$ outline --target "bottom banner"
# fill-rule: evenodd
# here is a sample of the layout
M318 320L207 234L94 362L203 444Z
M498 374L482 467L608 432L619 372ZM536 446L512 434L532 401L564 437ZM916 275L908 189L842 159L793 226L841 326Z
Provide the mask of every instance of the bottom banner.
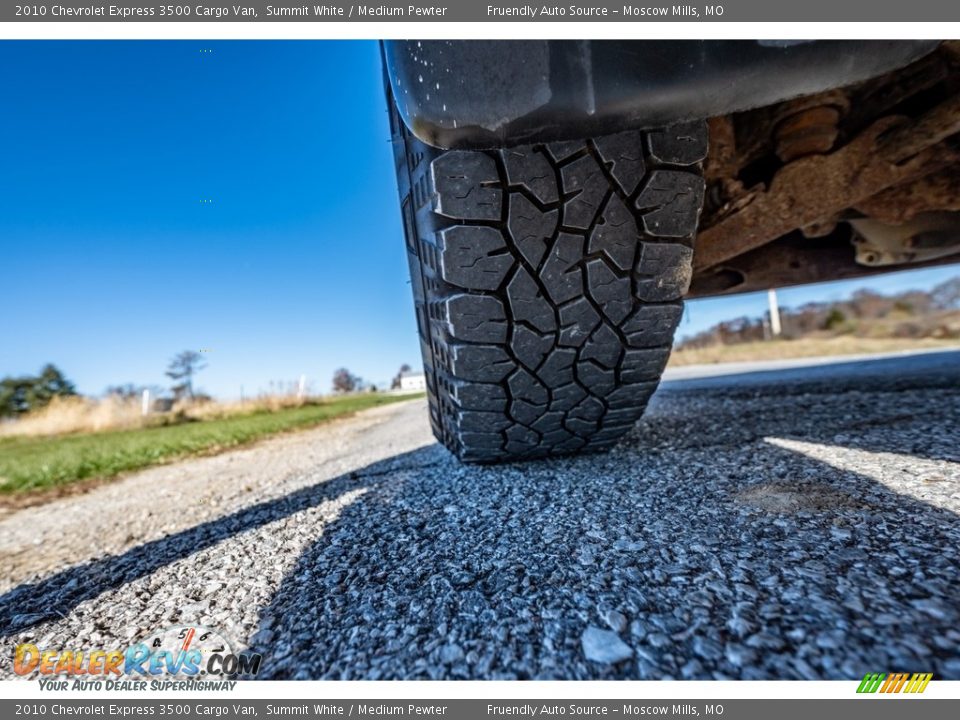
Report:
M0 700L0 717L27 716L38 718L69 716L91 718L124 718L144 716L162 716L186 718L294 717L321 720L332 718L374 718L387 717L411 720L429 717L469 720L512 717L524 718L551 717L601 718L668 717L674 718L717 717L726 720L786 720L825 717L842 717L847 720L863 717L872 720L899 720L909 713L910 720L936 719L960 716L960 700L868 696L849 700L725 699L721 701L701 700L606 700L570 701L462 699L458 700L332 701L235 700L225 701L201 700L132 700L68 699L45 702Z

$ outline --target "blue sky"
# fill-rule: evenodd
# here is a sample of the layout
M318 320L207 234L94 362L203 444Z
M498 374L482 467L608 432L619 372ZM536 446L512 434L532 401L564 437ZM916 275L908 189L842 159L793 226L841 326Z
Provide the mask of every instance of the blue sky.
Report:
M167 359L184 348L212 350L198 384L219 396L250 394L306 374L319 390L327 390L334 369L342 364L372 381L390 378L402 362L417 363L419 358L376 43L3 42L0 51L0 240L5 271L0 374L35 372L46 361L56 362L85 392L96 393L112 382L163 383Z
M0 376L36 372L45 362L55 362L87 394L117 383L168 384L162 373L170 356L183 349L208 349L208 365L198 385L221 398L255 393L306 374L316 391L327 391L334 368L343 365L375 383L389 379L401 363L420 363L392 165L377 46L375 42L0 42L0 249L3 301ZM691 303L680 331L688 335L721 319L764 311L765 295ZM893 286L884 278L834 289L818 288L784 291L784 305L846 292L860 285ZM956 273L951 268L928 272L914 284L923 286Z

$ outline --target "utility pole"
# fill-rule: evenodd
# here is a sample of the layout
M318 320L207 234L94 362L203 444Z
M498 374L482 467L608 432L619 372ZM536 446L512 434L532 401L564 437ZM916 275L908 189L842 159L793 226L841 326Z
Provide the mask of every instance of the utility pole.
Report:
M768 296L770 323L771 333L773 337L778 337L781 333L781 323L780 314L777 297L775 289L768 289Z

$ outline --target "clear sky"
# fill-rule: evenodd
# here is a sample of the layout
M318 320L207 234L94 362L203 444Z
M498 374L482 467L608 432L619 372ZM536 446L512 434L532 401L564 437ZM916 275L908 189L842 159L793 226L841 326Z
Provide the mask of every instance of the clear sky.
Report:
M186 348L212 350L198 385L221 397L253 393L306 374L318 390L327 391L334 368L343 365L374 382L392 377L401 363L420 363L393 170L378 48L374 42L162 42L0 42L0 232L4 304L0 375L36 372L44 362L56 362L83 392L100 393L106 385L123 382L169 384L162 374L171 355Z
M169 384L162 374L170 357L182 349L208 349L208 365L197 385L221 398L256 393L306 374L316 391L327 391L334 368L343 365L375 383L390 379L401 363L420 364L393 170L377 43L371 42L0 42L0 272L3 278L0 376L36 372L46 361L59 365L84 393L100 393L110 383ZM719 320L765 310L765 295L690 303L680 333L691 334ZM784 292L784 305L851 291L848 282L840 289L811 288ZM922 287L957 272L949 267L910 284ZM855 284L890 287L882 278Z

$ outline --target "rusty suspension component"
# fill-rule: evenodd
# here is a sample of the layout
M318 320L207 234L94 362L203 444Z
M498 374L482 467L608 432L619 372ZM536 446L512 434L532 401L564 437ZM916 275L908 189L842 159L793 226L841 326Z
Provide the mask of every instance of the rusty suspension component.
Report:
M849 108L849 101L842 91L836 90L811 97L798 99L785 103L779 112L774 131L777 157L783 162L787 163L810 155L827 153L832 149L839 135L839 123Z
M701 272L774 240L798 228L814 225L891 187L913 181L943 169L958 160L957 153L944 144L943 140L960 131L960 96L954 96L914 121L898 117L887 117L876 122L843 147L827 155L814 154L790 162L777 173L767 190L757 194L745 206L700 232L694 258L694 272Z
M960 211L960 168L952 167L923 177L906 184L890 188L856 205L855 209L865 215L890 224L899 224L907 222L920 213L932 211Z

